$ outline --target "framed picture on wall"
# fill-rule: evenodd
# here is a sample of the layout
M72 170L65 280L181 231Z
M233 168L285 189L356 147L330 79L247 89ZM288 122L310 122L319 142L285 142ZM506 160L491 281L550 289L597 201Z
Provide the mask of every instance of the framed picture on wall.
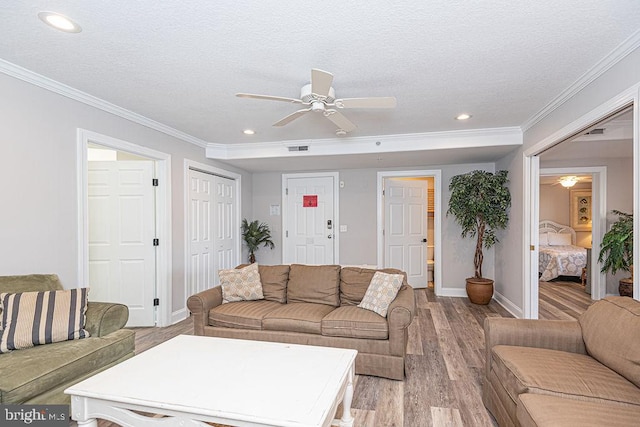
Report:
M571 227L577 231L591 231L592 227L592 196L590 190L571 190L570 203Z

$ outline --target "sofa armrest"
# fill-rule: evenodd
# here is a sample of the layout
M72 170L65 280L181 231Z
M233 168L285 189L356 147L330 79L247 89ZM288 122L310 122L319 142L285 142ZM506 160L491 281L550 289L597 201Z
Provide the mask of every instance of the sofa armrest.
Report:
M396 297L389 306L388 313L389 324L395 328L402 329L409 326L415 314L416 307L415 306L415 297L413 289L406 282L400 289Z
M393 302L390 304L387 317L391 350L391 354L398 356L404 356L408 339L408 328L412 321L415 314L415 297L413 288L408 285L405 281Z
M89 301L87 307L85 328L93 337L102 337L107 335L124 327L128 321L129 311L126 305L115 303L93 302Z
M194 335L204 335L204 328L208 323L208 315L210 310L215 307L222 304L222 290L220 286L216 286L191 296L187 299L187 306L192 314L194 323Z
M581 327L577 321L520 319L489 317L484 320L486 363L486 374L490 374L491 362L491 353L493 346L504 345L530 347L550 349L582 354L586 354L586 350L582 335Z

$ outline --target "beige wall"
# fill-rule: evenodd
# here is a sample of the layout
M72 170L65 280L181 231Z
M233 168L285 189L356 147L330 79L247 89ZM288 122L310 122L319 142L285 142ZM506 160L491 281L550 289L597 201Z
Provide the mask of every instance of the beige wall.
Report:
M561 105L535 125L524 132L524 146L496 162L496 169L509 169L511 178L510 186L513 199L511 221L508 232L501 245L496 246L496 259L500 260L497 264L496 274L497 280L496 289L512 306L522 310L524 303L524 274L525 250L522 233L524 214L524 169L523 155L524 151L613 98L624 91L640 83L640 49L636 49Z
M77 129L81 128L157 150L171 155L172 219L172 313L185 308L184 188L183 160L188 159L242 173L243 196L242 205L243 212L251 212L251 179L249 174L205 158L204 149L151 129L6 75L0 74L0 180L0 275L36 273L57 273L65 287L91 284L77 283L78 261L78 236L76 158Z
M348 232L339 234L339 242L340 264L377 265L377 173L377 169L339 170L339 179L345 183L344 188L340 189L339 201L340 207L340 224L348 226ZM493 163L439 166L435 165L426 165L421 169L442 170L442 188L435 190L442 192L442 201L444 208L442 212L442 287L464 294L465 278L473 275L473 256L475 245L472 239L461 239L460 230L453 218L445 215L450 193L448 189L449 182L452 176L478 169L494 171ZM267 222L272 230L276 247L273 251L261 248L256 255L259 262L265 264L276 264L282 261L282 216L269 216L269 205L274 204L282 205L281 194L282 173L255 173L253 177L253 219ZM483 274L487 277L494 277L494 249L485 251Z
M570 189L565 188L560 185L545 184L540 186L540 197L539 216L540 220L550 220L563 225L571 225L570 214L571 190L580 190L591 191L591 183L579 183ZM591 231L576 231L576 245L587 248L592 246Z

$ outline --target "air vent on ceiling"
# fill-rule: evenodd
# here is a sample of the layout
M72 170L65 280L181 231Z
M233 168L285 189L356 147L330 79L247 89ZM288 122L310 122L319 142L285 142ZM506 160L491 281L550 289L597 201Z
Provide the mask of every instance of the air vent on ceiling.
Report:
M308 151L309 146L289 146L288 149L290 151Z
M596 128L584 134L587 135L600 135L604 134L605 129L603 128Z

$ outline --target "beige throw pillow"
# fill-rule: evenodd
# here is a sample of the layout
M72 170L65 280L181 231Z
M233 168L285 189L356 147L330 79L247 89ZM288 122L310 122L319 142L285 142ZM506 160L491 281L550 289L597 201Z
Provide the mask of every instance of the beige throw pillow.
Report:
M86 316L88 288L79 288L77 289L36 292L8 293L0 293L0 304L2 308L2 322L3 328L0 332L0 353L6 353L12 350L28 348L38 345L90 337L89 332L84 329Z
M239 269L219 270L219 276L222 289L223 303L264 299L258 264L254 263L246 267Z
M378 271L374 275L361 302L358 307L372 311L386 318L389 306L395 298L403 282L404 275L400 274L389 274Z

